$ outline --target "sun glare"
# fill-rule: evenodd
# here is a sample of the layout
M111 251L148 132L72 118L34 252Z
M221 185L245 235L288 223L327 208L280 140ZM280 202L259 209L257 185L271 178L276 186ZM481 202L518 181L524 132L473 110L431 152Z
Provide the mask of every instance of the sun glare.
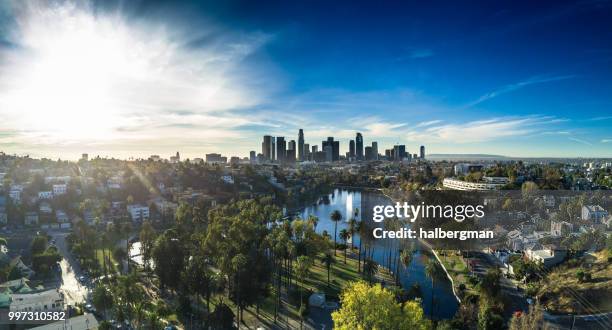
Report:
M22 127L28 127L35 131L46 132L56 137L79 140L86 139L112 139L112 129L122 125L121 109L132 105L117 103L121 98L117 95L128 92L121 90L121 86L127 85L130 80L137 79L147 67L146 54L141 54L142 48L135 36L116 19L97 17L87 12L64 9L57 9L44 16L24 22L22 27L24 50L19 54L16 83L4 98L4 106L8 107L20 119Z

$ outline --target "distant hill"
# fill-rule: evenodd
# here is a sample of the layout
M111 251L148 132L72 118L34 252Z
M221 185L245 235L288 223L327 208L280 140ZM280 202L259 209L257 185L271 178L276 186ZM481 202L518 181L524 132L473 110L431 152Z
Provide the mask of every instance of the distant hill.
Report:
M425 157L431 160L507 160L511 158L504 156L500 155L484 154L429 154Z

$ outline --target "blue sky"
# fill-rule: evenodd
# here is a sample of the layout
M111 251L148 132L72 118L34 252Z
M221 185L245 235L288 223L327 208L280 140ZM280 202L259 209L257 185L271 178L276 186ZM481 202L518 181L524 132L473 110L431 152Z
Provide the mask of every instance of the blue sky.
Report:
M178 150L191 157L202 157L206 152L246 155L250 149L260 151L261 135L272 134L297 139L297 129L304 128L307 142L319 144L328 134L340 138L342 152L357 130L363 133L365 142L378 141L381 149L401 142L413 153L423 143L430 153L486 153L513 156L612 157L612 2L608 1L550 2L516 1L450 2L260 1L188 2L163 1L37 2L8 2L0 6L0 117L0 151L69 158L84 152L120 157L168 154Z

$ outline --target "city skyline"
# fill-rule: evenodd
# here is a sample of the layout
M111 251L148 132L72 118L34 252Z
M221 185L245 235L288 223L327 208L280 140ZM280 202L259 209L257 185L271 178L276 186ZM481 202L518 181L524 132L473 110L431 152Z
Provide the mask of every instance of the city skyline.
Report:
M296 142L298 158L302 144L296 132L303 128L311 147L331 136L339 140L342 156L357 132L364 134L364 147L374 140L380 145L379 152L398 143L417 155L419 145L427 145L427 153L492 154L514 157L612 157L611 113L612 27L607 19L612 11L610 2L537 4L509 2L437 5L400 3L384 6L315 2L308 4L273 2L186 2L180 5L163 1L135 3L88 1L54 3L7 1L0 6L0 151L35 157L78 159L82 153L121 158L174 154L178 150L185 159L216 152L244 157L258 148L262 135L283 136Z

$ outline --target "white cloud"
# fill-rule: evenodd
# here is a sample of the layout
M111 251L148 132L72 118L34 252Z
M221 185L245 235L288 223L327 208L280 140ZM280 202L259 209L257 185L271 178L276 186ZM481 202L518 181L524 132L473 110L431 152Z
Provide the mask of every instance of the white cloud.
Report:
M569 137L568 139L572 141L580 143L588 146L592 146L592 143L588 141L581 139L573 137Z
M510 92L515 91L528 86L532 85L563 80L570 79L576 77L573 75L566 75L562 76L538 76L532 77L526 80L504 86L488 93L483 95L477 99L467 104L464 108L469 108L491 99Z
M612 139L603 139L602 138L601 143L612 143Z
M12 6L15 22L7 36L14 47L0 49L0 115L4 125L19 132L10 141L29 146L63 143L98 144L155 143L163 139L179 145L190 139L212 139L243 138L231 128L258 122L246 116L234 114L232 111L251 107L260 103L265 96L260 75L244 63L244 59L268 41L269 36L261 33L237 36L228 32L224 34L214 27L200 33L222 33L222 37L197 47L186 46L194 37L193 32L174 30L166 25L154 22L130 21L120 14L95 11L88 3L16 2Z

